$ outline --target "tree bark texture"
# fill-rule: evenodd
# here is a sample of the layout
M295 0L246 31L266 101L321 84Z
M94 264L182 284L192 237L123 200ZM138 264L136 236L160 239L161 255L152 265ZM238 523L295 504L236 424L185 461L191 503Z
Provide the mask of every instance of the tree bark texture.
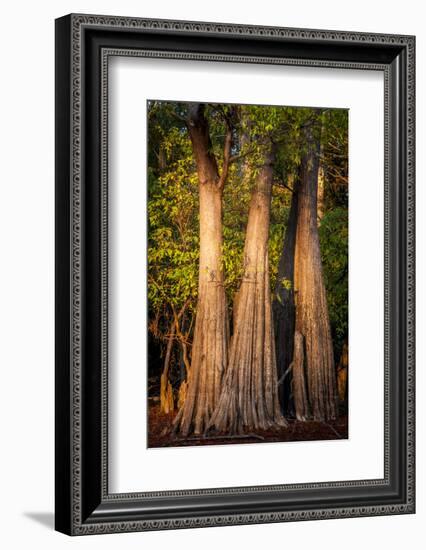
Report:
M291 399L291 382L292 372L285 376L293 358L293 350L295 323L294 278L294 260L296 236L298 200L298 178L296 178L293 185L293 190L289 216L282 251L279 262L277 281L274 295L273 306L275 333L277 369L280 382L279 387L279 393L281 408L284 414L291 414L293 410Z
M292 372L292 381L294 400L295 415L298 421L304 421L308 419L310 415L308 397L306 383L305 369L304 344L302 333L296 331L294 334L294 351L293 360L290 367Z
M223 281L222 252L222 197L225 172L219 177L217 162L212 151L212 144L210 139L208 123L204 115L204 105L194 103L189 109L187 126L192 143L199 181L200 221L199 229L200 235L199 278L197 308L191 359L191 366L188 378L184 402L175 419L174 430L185 437L191 432L199 434L205 431L218 399L223 375L227 363L229 334L225 293Z
M338 413L337 402L336 376L327 301L323 277L317 220L317 200L320 139L313 136L312 127L305 128L307 149L302 158L301 169L301 177L298 198L298 218L296 236L295 260L296 328L304 337L309 400L313 419L320 421L335 419Z
M241 433L247 430L264 429L278 425L287 425L280 411L277 386L277 376L270 288L268 266L268 246L274 153L271 143L267 149L254 186L250 203L244 251L244 267L243 278L234 305L233 333L230 346L229 359L220 397L209 425L220 432Z

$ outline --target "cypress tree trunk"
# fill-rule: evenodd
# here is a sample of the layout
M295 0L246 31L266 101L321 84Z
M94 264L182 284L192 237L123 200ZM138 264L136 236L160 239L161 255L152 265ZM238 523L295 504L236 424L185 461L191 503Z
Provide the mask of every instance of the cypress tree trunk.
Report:
M317 199L320 139L313 136L312 125L305 130L307 149L302 159L300 184L298 202L298 217L296 237L295 262L296 330L303 335L305 343L305 356L309 399L311 412L315 420L322 421L336 418L338 413L337 402L336 379L331 333L320 251L317 218Z
M296 331L294 335L294 351L293 360L291 364L291 368L293 376L292 381L294 400L295 417L300 421L304 421L310 417L308 398L306 384L303 335Z
M276 354L278 377L280 381L279 388L279 394L282 411L287 415L293 412L291 400L291 384L292 372L286 375L293 358L293 352L295 321L294 282L294 259L296 236L298 197L298 178L293 185L293 190L289 216L281 255L279 263L277 281L274 296L273 307L275 331Z
M228 326L227 311L223 279L222 254L222 201L223 187L226 176L225 167L219 177L216 160L212 152L208 123L204 115L204 105L194 104L190 106L187 126L191 138L199 182L200 220L200 246L198 300L190 369L184 402L175 420L174 431L185 437L191 432L197 434L204 433L218 399L228 354Z
M221 432L235 433L258 428L264 429L276 425L287 425L280 411L277 386L277 375L268 264L268 247L271 195L273 174L272 167L275 157L272 144L269 144L252 193L247 226L244 254L244 275L234 305L234 330L230 347L229 360L220 398L209 425Z

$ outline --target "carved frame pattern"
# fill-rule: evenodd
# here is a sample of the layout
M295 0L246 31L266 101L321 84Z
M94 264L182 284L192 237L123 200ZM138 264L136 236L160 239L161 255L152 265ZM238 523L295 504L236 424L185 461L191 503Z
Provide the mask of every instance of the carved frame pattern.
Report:
M69 58L70 147L69 172L69 226L70 318L65 321L69 326L69 421L69 470L63 481L69 483L68 508L61 497L57 497L57 529L75 535L226 525L414 513L414 227L414 166L415 100L414 89L415 67L414 55L415 37L334 31L283 28L86 15L67 15ZM401 206L406 224L401 229L405 237L405 248L398 253L404 255L405 275L404 328L406 343L404 351L406 392L405 442L406 446L404 494L404 501L360 506L329 506L300 510L253 511L249 513L220 513L150 519L141 516L119 522L117 515L84 517L82 503L84 488L82 469L83 434L82 429L83 339L84 294L82 284L84 277L84 231L83 168L85 155L82 122L85 115L83 102L84 34L87 29L158 33L165 32L265 39L278 39L316 43L365 45L398 48L406 57L406 85L404 90L406 105L406 133L401 137L405 151L405 203ZM389 191L392 142L395 138L391 113L392 96L390 63L378 63L324 59L202 53L111 47L104 47L101 56L101 122L100 126L101 156L101 315L101 409L100 416L102 439L101 495L103 503L136 503L145 498L232 494L243 496L258 492L303 491L307 489L339 489L387 486L390 482L390 431L389 416L392 405L389 387L391 343L390 327L390 258L393 252L390 228L394 214L390 211L398 206L390 203ZM263 487L253 487L148 493L108 494L107 454L108 387L107 318L108 313L107 240L108 151L107 134L108 110L108 58L118 55L231 62L289 64L306 66L377 70L385 72L385 298L385 475L383 480L350 481ZM61 172L57 178L57 193L61 193ZM61 361L57 359L57 377L62 375ZM58 405L57 415L64 414ZM64 32L58 25L57 33Z

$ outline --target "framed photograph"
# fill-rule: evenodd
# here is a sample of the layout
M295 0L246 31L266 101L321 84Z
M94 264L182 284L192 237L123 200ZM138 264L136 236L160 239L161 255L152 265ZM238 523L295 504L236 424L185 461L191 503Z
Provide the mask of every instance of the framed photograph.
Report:
M390 35L72 14L56 21L56 530L73 535L415 513L414 401L414 269L415 37Z

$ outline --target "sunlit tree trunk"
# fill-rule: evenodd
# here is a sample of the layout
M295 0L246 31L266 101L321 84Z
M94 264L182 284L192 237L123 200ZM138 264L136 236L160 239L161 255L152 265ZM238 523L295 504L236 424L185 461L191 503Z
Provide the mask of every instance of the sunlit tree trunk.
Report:
M230 135L227 136L224 165L221 176L219 175L217 163L212 151L212 144L210 139L208 123L204 115L204 106L200 104L192 104L189 109L187 125L192 143L199 183L200 220L199 225L200 245L198 299L190 368L184 402L175 420L174 430L185 437L191 432L199 434L205 431L218 399L228 354L228 326L227 311L223 278L222 255L222 203L223 187L226 176L226 155L229 156L230 142Z
M304 345L303 336L297 331L294 333L293 360L291 364L292 376L292 386L294 398L294 410L297 420L304 421L308 419L310 415L308 398L306 384L305 364L304 357Z
M337 418L337 400L336 376L326 293L324 284L317 221L317 203L320 139L314 136L312 125L305 128L307 150L302 157L300 186L298 196L298 216L296 236L295 262L296 330L303 336L305 345L305 355L309 402L313 419L321 421Z
M277 281L275 289L273 304L275 331L277 370L279 379L279 392L281 407L285 415L294 411L290 400L292 372L288 370L293 359L295 320L294 283L294 261L296 234L298 199L298 177L293 180L292 196L289 216L278 269Z
M235 300L233 326L233 334L230 346L229 360L220 398L210 423L211 427L221 432L236 433L259 428L264 429L277 425L287 425L280 411L277 387L277 375L268 264L268 246L274 154L273 145L269 144L257 176L250 203L244 251L244 267L243 278Z

